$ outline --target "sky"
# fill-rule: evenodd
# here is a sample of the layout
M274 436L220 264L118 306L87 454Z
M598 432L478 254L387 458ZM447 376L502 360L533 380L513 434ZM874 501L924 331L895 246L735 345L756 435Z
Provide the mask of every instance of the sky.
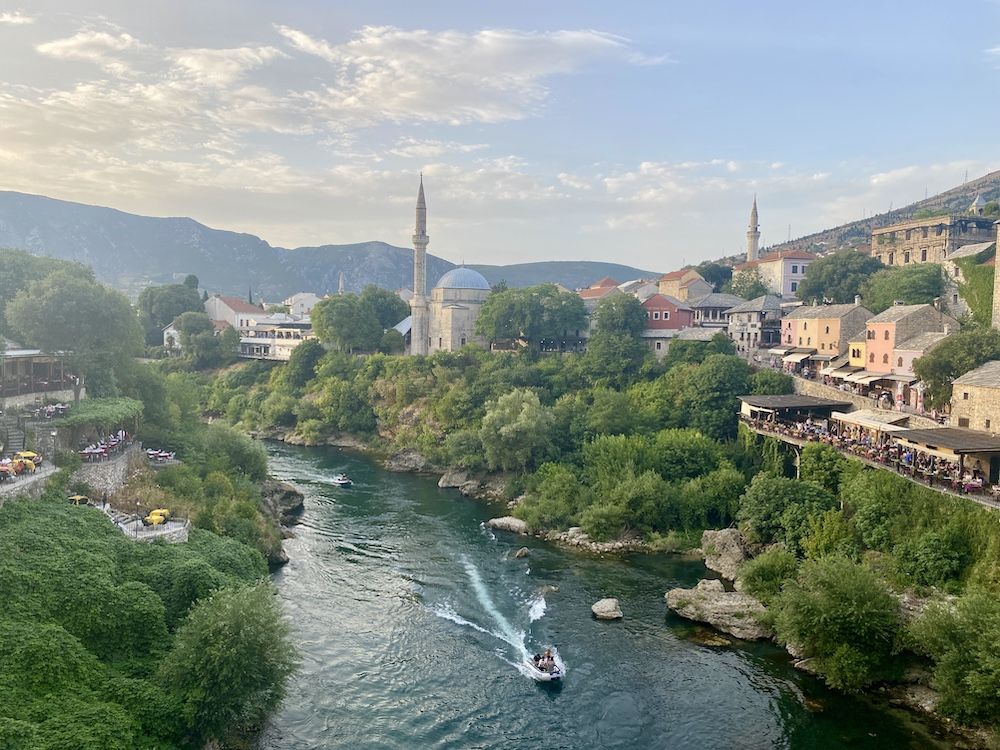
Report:
M510 0L502 3L305 0L87 0L0 0L0 187L156 216L189 216L212 227L248 232L285 247L380 240L408 247L419 173L424 173L431 252L457 263L507 263L546 260L606 260L661 271L742 251L751 201L757 195L764 246L897 207L1000 168L1000 0L789 2Z

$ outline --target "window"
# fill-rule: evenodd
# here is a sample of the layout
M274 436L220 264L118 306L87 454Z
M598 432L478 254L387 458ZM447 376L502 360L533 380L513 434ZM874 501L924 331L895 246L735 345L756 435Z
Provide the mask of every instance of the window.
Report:
M935 231L936 236L938 236L942 235L943 231L943 225L940 224L936 226L936 233Z
M870 363L874 363L875 362L875 358L874 353L870 353L872 354L869 354L869 361Z
M669 320L670 316L670 312L668 311L663 311L662 316L663 320Z
M910 253L911 252L908 251L904 252L904 264L908 264L910 261Z
M923 262L927 261L927 249L922 247L921 252L921 261ZM925 232L926 234L926 230L925 228Z
M462 337L461 338L461 346L465 346L467 342L467 340L465 336L464 336Z
M888 364L889 360L889 355L887 354L883 354L882 361L883 364Z
M968 392L963 392L963 400L968 400L969 396Z
M867 339L872 341L875 337L874 331L870 330L868 330L866 334Z
M793 264L791 268L791 272L794 274L798 274L798 266L799 265Z
M798 339L798 343L801 347L802 343L802 339L801 335Z
M898 357L897 360L897 367L902 367L903 365L903 361L902 357Z
M648 311L646 311L646 318L649 319L650 319L651 315L652 314Z
M820 346L821 350L825 350L825 343L823 343L821 342Z
M959 427L963 427L968 428L969 426L969 419L967 418L960 418L959 417L958 422Z
M889 331L885 329L884 334L884 340L888 341L890 337Z
M984 425L985 429L990 429L991 425L991 420L989 419L985 419L984 421Z
M923 227L922 230L922 238L927 238L928 236L929 228L927 227ZM923 252L926 253L926 251Z
M805 321L803 324L803 330L807 330L808 325Z
M952 300L953 304L957 304L959 300L959 295L957 294L952 295Z
M811 337L810 337L808 338L807 339L807 346L811 345Z
M798 284L796 281L792 281L791 284L791 289L792 293L797 291Z
M911 238L911 230L906 230L905 233L905 240L910 240Z
M655 348L658 352L659 351L662 349L662 342L657 341L656 343L655 341Z
M654 311L653 315L653 319L655 320L659 320L660 318L660 312L658 311Z
M888 260L887 265L893 265L894 263L894 253L889 253L888 256Z
M438 340L438 346L439 348L443 348L443 340L440 336Z

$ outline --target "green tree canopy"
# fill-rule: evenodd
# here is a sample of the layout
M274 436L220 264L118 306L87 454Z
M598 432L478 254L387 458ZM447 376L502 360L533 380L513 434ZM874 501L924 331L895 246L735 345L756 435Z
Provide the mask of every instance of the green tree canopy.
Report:
M698 265L695 269L706 281L713 286L715 290L721 290L733 276L733 269L729 266L710 261L706 261Z
M320 300L312 310L311 317L313 327L321 342L345 352L371 352L377 350L384 332L375 308L371 302L355 294L351 293Z
M0 267L3 271L0 275L0 335L14 334L8 326L5 311L6 304L15 298L19 292L26 289L31 283L39 281L58 271L65 271L79 278L94 282L94 275L90 268L74 262L34 255L22 250L0 248Z
M546 460L552 449L552 430L554 420L551 409L542 405L536 392L525 389L515 389L497 398L496 402L489 406L482 421L480 436L487 464L491 469L520 470L540 464Z
M758 268L752 267L735 273L727 284L723 287L723 291L749 300L773 292L763 280Z
M162 329L186 312L204 312L204 307L197 290L197 285L193 287L185 283L162 286L150 286L143 290L136 303L140 313L140 318L145 330L146 343L152 345L162 344Z
M607 333L615 335L636 337L646 328L647 320L646 311L642 304L636 297L626 294L613 294L604 298L598 303L594 315L598 332Z
M807 301L814 298L820 300L831 299L836 303L851 303L860 291L862 284L872 275L884 268L880 261L868 254L852 250L842 250L823 258L820 258L808 265L805 275L796 292L798 298Z
M1000 332L991 328L977 328L963 331L945 339L926 354L914 361L914 371L924 384L926 391L925 399L928 406L940 409L945 407L951 399L953 380L988 361L1000 359Z
M128 301L124 296L93 280L91 274L60 270L30 284L19 292L6 307L7 320L13 334L23 343L35 345L48 352L66 352L74 369L91 381L88 386L92 395L113 395L115 390L114 372L126 360L139 352L141 345L141 329Z
M360 295L360 301L371 306L380 325L383 330L389 329L398 324L410 314L410 306L396 294L380 288L370 283L363 290Z
M931 303L942 294L944 281L940 265L929 263L906 266L885 268L877 272L861 284L861 295L867 308L876 313L886 310L897 300L907 304L920 304Z
M294 348L291 354L285 371L288 384L295 388L302 388L314 377L316 367L326 352L321 343L315 339L307 339Z
M264 583L240 589L223 589L198 602L177 632L171 653L162 663L160 678L163 685L180 699L182 715L198 740L223 739L230 734L257 726L282 700L287 680L293 672L298 658L290 639L288 623L281 616L279 602L271 585Z
M492 342L523 339L533 348L538 348L543 341L575 335L586 327L586 311L583 301L578 295L561 290L553 284L544 284L522 289L505 289L491 293L484 303L476 322L476 332Z

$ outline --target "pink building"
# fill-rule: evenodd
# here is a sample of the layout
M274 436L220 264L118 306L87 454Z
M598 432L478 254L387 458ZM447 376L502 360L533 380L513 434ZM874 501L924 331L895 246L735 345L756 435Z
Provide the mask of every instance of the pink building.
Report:
M902 373L908 371L903 369L907 363L912 368L912 360L908 363L902 361L902 354L897 354L897 348L901 348L904 343L922 334L934 332L956 332L960 329L958 321L929 304L917 305L904 305L898 304L867 320L866 343L867 362L866 370L873 373Z

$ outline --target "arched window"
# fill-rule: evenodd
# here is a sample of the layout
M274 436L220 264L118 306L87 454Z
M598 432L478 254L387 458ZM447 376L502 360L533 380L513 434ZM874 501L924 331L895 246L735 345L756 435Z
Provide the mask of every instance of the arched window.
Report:
M888 364L889 359L889 355L887 354L883 354L882 361L883 364Z
M831 327L827 326L825 328L825 333L828 334L830 333L830 328Z
M807 346L810 345L811 345L811 337L808 337L807 340Z
M869 355L869 361L870 363L874 363L875 361L875 357L873 353Z
M884 334L884 340L888 341L890 337L889 331L885 329Z
M903 361L902 357L898 357L897 360L897 367L902 367L903 365Z
M807 322L804 322L803 325L803 330L807 330Z

